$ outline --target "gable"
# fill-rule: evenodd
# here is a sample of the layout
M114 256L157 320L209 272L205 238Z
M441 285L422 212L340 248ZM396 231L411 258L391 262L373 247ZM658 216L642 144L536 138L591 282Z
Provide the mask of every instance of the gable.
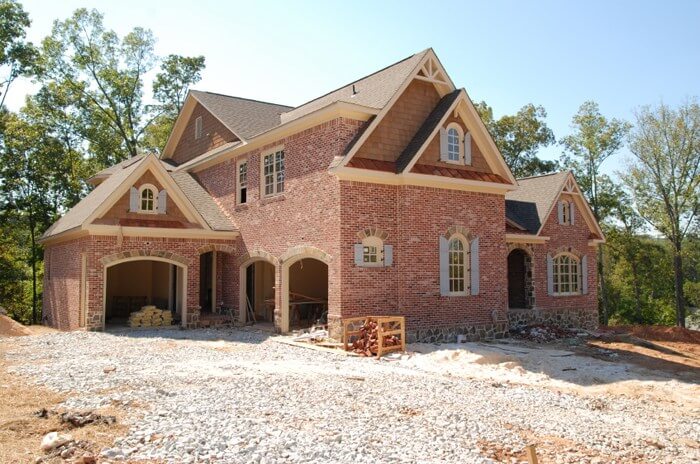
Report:
M395 162L400 154L409 143L428 116L440 100L441 96L432 83L414 79L409 84L367 139L359 148L355 156L359 158L390 162Z
M130 191L125 192L108 210L93 221L91 224L153 227L184 228L202 228L201 225L190 222L182 211L175 200L169 194L168 189L164 188L168 193L166 214L147 214L135 212L130 212ZM131 186L138 188L145 184L149 184L155 187L159 191L163 190L164 186L150 170L146 170Z
M438 131L432 138L425 150L418 158L416 165L429 166L451 169L480 172L494 174L476 140L471 139L471 164L457 164L444 162L440 158L440 132ZM472 131L458 114L458 116L450 115L441 128L446 128L451 124L455 124L459 126L464 134ZM411 172L420 172L422 168L414 166Z
M237 141L240 139L218 119L211 114L201 103L195 102L187 121L183 128L179 139L170 158L177 164L182 164L194 158L199 155L223 145L229 142ZM202 117L202 136L198 139L195 138L195 128L197 117ZM186 115L184 109L181 117Z

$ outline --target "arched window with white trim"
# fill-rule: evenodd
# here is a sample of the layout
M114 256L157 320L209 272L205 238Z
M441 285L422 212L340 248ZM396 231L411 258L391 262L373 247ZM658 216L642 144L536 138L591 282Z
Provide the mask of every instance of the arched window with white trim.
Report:
M581 264L579 258L570 253L560 253L553 258L552 268L553 292L554 295L575 295L581 293Z
M139 211L143 213L155 213L156 211L157 200L158 191L156 187L150 184L143 184L139 189Z
M393 262L393 246L385 244L381 236L374 235L362 237L361 243L354 244L354 257L355 265L361 267L385 267L392 266Z
M444 296L456 296L477 295L479 291L479 269L478 256L479 238L469 239L460 233L454 233L448 237L440 236L440 293Z
M456 123L450 123L446 128L441 130L441 160L448 163L461 164L464 162L464 145L463 147L464 133L462 127Z

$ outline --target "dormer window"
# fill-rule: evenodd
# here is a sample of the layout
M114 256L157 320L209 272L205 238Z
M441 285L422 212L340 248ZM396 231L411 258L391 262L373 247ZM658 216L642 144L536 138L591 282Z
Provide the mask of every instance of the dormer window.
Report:
M140 187L139 192L139 197L140 201L139 206L139 211L143 213L156 213L156 204L157 190L153 185L147 184Z
M440 131L440 160L447 163L454 164L463 164L467 165L471 164L471 134L467 132L466 135L461 125L454 122L448 125Z
M195 119L194 137L196 141L197 140L201 138L203 129L202 124L203 126L202 117L200 116Z

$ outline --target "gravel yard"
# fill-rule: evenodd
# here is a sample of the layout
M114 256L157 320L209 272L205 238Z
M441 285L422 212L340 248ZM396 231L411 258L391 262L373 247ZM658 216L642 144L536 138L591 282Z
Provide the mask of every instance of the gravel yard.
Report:
M32 383L70 395L64 406L75 410L117 405L125 410L130 431L102 454L108 460L183 462L518 462L527 443L535 443L542 462L700 462L700 409L691 405L599 391L589 395L532 382L499 381L497 377L470 377L408 358L378 361L290 346L265 333L247 330L145 331L123 331L108 333L73 332L0 339L10 371L27 378Z

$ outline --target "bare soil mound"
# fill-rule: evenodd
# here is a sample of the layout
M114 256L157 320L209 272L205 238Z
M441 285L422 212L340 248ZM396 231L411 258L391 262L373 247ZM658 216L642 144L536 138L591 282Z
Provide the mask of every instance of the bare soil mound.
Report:
M30 335L31 331L23 325L4 315L0 315L0 336L21 336Z
M694 344L700 344L700 331L693 330L679 327L655 326L633 325L629 326L609 326L601 330L618 334L628 334L645 340L665 342L676 342Z

